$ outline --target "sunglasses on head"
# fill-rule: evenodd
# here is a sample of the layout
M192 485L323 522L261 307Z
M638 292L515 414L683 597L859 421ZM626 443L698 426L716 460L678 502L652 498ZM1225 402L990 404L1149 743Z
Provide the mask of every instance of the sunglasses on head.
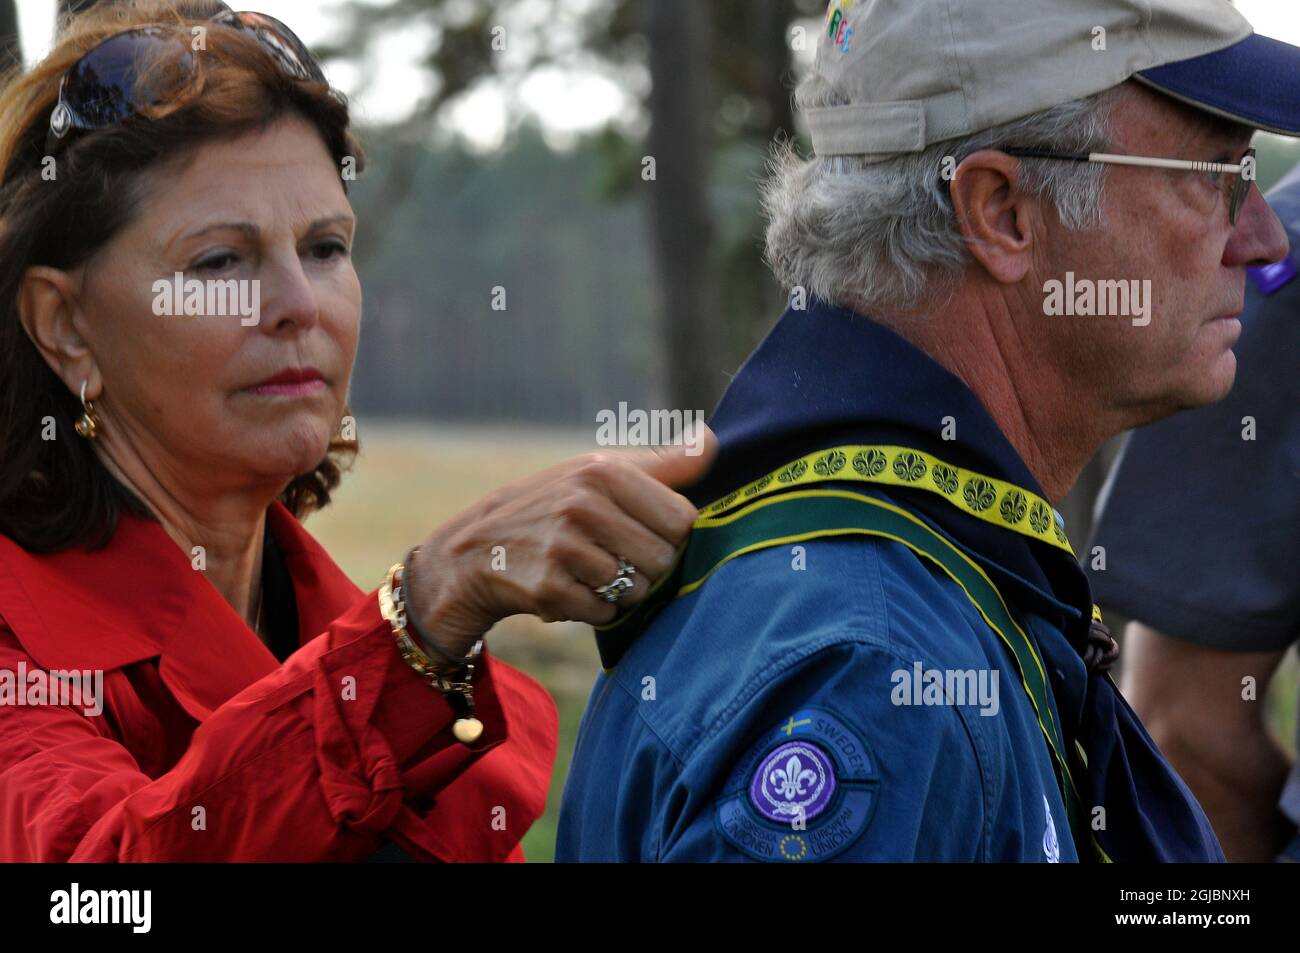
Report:
M188 30L179 27L149 25L114 34L90 49L66 72L60 83L58 101L51 114L45 152L50 156L65 145L72 131L90 131L109 127L134 116L159 119L196 97L202 90L202 80ZM303 42L283 22L262 13L226 11L208 22L249 33L270 55L285 74L299 81L326 82L322 69Z

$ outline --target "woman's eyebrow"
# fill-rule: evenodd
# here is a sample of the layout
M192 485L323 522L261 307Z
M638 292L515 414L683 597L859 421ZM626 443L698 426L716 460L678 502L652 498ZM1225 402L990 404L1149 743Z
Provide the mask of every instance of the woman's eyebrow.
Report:
M197 238L213 231L232 230L240 232L250 239L255 239L260 233L259 227L249 222L217 222L202 227L186 234L173 237L167 244L173 244L177 241ZM307 232L317 231L339 222L351 225L355 223L355 217L347 212L324 217L315 220L308 227Z
M207 225L182 235L178 234L173 235L167 243L168 247L179 241L196 238L213 231L226 230L238 231L250 238L256 238L260 231L258 227L248 222L220 222Z
M350 225L355 225L355 216L350 213L341 213L334 215L321 218L316 220L308 227L308 231L316 231L336 223L342 223Z

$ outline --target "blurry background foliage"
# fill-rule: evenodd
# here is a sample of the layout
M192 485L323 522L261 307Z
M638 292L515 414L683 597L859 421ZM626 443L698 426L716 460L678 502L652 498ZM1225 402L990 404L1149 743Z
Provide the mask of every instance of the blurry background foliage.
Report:
M366 90L385 39L405 32L430 38L421 66L430 82L401 94L401 120L360 127L372 164L352 191L360 225L354 254L365 288L366 323L351 390L364 452L331 507L309 525L358 585L369 590L390 564L438 523L493 488L594 446L597 411L619 405L711 410L734 371L786 305L764 266L757 187L773 137L799 135L789 106L795 73L814 48L826 4L819 0L360 0L333 5L249 0L307 35L313 18L328 12L339 39L314 45L329 71L350 70L354 100ZM524 840L531 860L552 859L558 801L582 708L598 667L589 628L516 617L500 624L489 639L495 651L538 677L554 694L561 713L561 754L546 815ZM576 67L621 88L629 107L596 130L565 136L546 126L515 92L548 69ZM506 94L504 134L489 147L446 133L448 117L488 86ZM1076 544L1089 539L1092 505L1120 444L1115 440L1090 466L1061 508ZM1300 159L1300 145L1261 135L1259 177L1265 190ZM0 0L0 68L22 62L17 10L39 7L38 0ZM1290 661L1270 699L1270 722L1286 738L1295 722L1295 660ZM655 160L655 181L641 177L647 155ZM505 311L491 308L496 288L505 289ZM94 4L59 0L61 13ZM504 26L505 50L493 47Z

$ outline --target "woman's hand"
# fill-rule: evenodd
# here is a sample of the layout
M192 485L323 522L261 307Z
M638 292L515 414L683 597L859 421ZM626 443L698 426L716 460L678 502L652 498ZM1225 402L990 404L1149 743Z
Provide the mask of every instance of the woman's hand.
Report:
M411 563L407 591L408 609L441 650L459 658L499 619L518 613L534 614L546 621L573 620L602 625L613 620L619 609L643 600L651 585L671 568L699 512L687 498L671 488L696 483L710 469L717 450L716 437L706 427L701 440L691 442L703 452L688 456L685 445L630 452L598 452L581 456L499 489L438 528L423 542ZM619 572L618 556L635 566L634 585L616 605L603 600L592 591L612 581Z

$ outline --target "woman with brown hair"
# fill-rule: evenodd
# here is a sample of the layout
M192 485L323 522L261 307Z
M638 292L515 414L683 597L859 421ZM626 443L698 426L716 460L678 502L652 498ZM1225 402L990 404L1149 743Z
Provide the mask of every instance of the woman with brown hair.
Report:
M0 860L362 860L381 850L443 861L521 859L518 841L542 810L556 747L555 707L541 686L482 651L481 635L499 618L520 612L605 624L668 569L697 512L673 487L696 479L711 455L586 456L500 489L432 533L368 595L352 585L299 521L326 504L356 449L346 399L360 326L361 292L350 258L354 221L342 171L364 165L343 98L332 92L309 52L282 22L215 3L109 5L71 21L52 54L0 92L0 795ZM504 547L509 571L493 571L493 548Z

